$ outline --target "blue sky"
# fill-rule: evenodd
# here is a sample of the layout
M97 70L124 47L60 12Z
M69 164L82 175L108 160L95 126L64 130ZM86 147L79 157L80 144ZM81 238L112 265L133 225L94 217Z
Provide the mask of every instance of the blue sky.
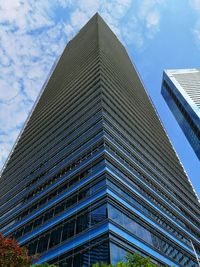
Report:
M46 0L40 1L0 0L0 167L2 167L37 97L53 63L62 52L66 44L90 18L94 13L99 12L125 46L132 60L136 66L147 90L151 97L165 127L168 135L197 193L200 198L200 163L160 94L163 69L184 68L200 68L200 0L114 0L75 0Z

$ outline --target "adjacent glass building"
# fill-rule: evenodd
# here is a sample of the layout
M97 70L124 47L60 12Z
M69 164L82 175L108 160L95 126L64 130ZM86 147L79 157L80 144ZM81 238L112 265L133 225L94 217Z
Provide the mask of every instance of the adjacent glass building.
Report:
M163 78L162 90L161 91L164 98L169 107L183 131L188 140L197 156L200 160L200 69L179 69L177 70L168 70L164 71Z
M17 239L20 244L28 247L30 254L40 253L38 263L47 262L63 267L87 267L96 262L116 262L123 259L127 251L140 253L151 258L158 266L181 266L194 267L198 266L191 240L199 257L200 255L200 205L189 181L164 130L157 114L135 68L132 64L124 47L97 13L67 45L44 88L3 170L0 182L1 206L0 228L4 235Z

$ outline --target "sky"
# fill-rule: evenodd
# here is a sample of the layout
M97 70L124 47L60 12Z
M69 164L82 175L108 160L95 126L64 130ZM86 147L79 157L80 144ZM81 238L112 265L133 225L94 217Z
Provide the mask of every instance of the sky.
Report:
M188 68L200 68L200 0L89 0L25 0L0 0L0 169L7 158L44 83L54 62L62 52L67 43L97 11L108 24L126 48L139 73L147 91L153 102L170 139L190 179L197 194L200 199L200 166L199 161L166 104L161 95L162 74L164 69Z

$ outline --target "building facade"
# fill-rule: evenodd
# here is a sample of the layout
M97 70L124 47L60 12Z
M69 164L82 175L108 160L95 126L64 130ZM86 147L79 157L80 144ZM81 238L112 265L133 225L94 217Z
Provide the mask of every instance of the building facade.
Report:
M198 266L191 241L200 257L200 208L197 198L185 173L169 141L157 114L125 49L100 16L96 14L67 45L37 102L3 170L0 181L1 207L0 228L4 235L17 239L20 244L28 247L30 254L41 254L38 263L47 262L63 267L73 267L90 266L96 262L110 262L115 263L123 259L127 252L138 252L148 257L159 266L181 266L194 267Z
M164 98L169 107L176 119L189 142L197 156L200 160L200 69L179 69L177 70L168 70L164 71L163 78L163 82L161 91Z

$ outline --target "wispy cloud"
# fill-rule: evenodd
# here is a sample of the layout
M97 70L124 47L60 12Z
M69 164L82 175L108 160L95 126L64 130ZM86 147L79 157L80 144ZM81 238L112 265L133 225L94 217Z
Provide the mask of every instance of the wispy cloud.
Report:
M82 0L74 1L70 0L44 1L38 1L32 0L26 1L14 0L10 1L0 0L0 166L4 162L32 106L41 88L54 61L62 51L66 44L88 20L94 13L98 11L121 40L123 42L128 45L133 45L137 49L143 47L147 40L153 38L159 30L161 16L159 7L164 4L165 0L137 0L133 1L129 0Z
M197 15L197 19L195 24L192 30L193 33L196 41L199 46L200 44L200 0L189 0L189 3L192 8L196 13Z
M189 0L189 2L192 7L193 8L198 11L200 11L200 1L198 0Z
M147 38L148 39L152 39L159 30L160 21L161 17L161 7L165 6L166 2L165 0L135 0L137 1L126 0L104 1L80 0L75 2L71 1L67 1L66 5L63 6L67 7L70 11L69 15L69 19L65 24L65 31L68 37L72 37L76 33L78 29L83 26L94 13L98 11L111 28L120 39L120 40L126 44L131 44L138 48L142 48Z

